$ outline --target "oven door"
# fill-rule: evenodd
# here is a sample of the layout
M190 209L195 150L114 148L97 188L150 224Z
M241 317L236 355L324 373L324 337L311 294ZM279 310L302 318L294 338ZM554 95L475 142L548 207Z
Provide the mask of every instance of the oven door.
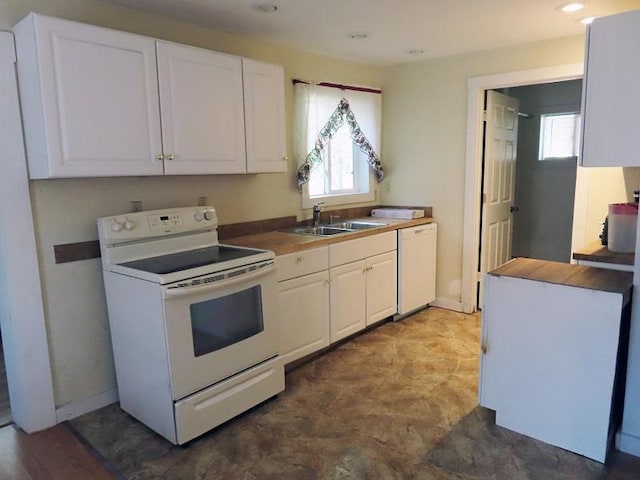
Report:
M277 355L278 341L275 307L275 266L273 260L174 283L163 287L164 309L173 398L178 400Z

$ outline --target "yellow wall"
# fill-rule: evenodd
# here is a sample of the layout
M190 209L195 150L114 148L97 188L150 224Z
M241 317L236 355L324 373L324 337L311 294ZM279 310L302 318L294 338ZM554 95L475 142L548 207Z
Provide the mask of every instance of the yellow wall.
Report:
M462 255L467 80L471 77L582 61L584 48L582 36L410 64L381 68L301 52L92 0L4 0L0 5L0 29L9 29L30 11L119 29L283 65L285 69L288 149L291 153L293 110L291 77L384 87L382 157L388 174L386 183L381 190L382 202L432 206L439 224L438 297L454 303L459 301ZM206 196L217 209L222 224L290 215L307 216L301 209L293 178L294 159L290 159L290 173L282 174L180 177L176 178L144 177L48 180L31 182L35 221L43 282L45 310L52 360L56 405L61 406L112 390L115 386L100 261L92 260L54 265L52 245L97 239L95 218L128 210L131 200L142 200L145 209L194 204L199 196Z
M141 200L145 209L197 204L197 196L207 196L210 203L216 207L221 224L292 215L308 216L309 212L301 210L299 197L294 181L295 159L289 158L289 174L209 176L67 179L32 181L31 188L43 285L45 312L54 380L55 400L58 407L113 390L115 383L100 261L92 260L55 265L53 255L53 245L98 239L95 218L130 210L130 200ZM286 78L287 151L292 152L293 92L291 77L381 87L383 74L380 68L302 52L200 27L169 19L92 0L3 0L0 4L0 29L8 30L31 11L39 13L108 27L283 65Z
M388 174L388 191L383 198L390 203L425 205L433 206L438 224L437 297L445 302L459 302L462 272L463 220L466 142L467 100L467 82L469 78L579 62L583 61L584 49L584 37L578 36L536 43L389 67L385 69L383 104L383 145L382 154Z

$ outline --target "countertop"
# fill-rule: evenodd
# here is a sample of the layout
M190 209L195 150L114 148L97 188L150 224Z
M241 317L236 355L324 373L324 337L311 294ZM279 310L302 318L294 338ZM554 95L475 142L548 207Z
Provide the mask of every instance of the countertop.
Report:
M489 273L492 275L512 277L582 288L623 294L626 298L630 296L634 273L564 263L525 258L515 258Z
M600 241L594 241L577 250L573 254L573 260L579 260L624 265L634 265L634 261L635 257L634 253L623 253L611 252L606 246L602 245Z
M387 225L364 230L329 236L317 236L297 234L280 231L274 231L226 239L223 243L231 245L258 248L274 251L276 255L280 255L297 252L322 246L365 237L399 229L432 223L434 219L430 217L409 220L392 218L371 217L350 218L349 221L364 221L382 223Z

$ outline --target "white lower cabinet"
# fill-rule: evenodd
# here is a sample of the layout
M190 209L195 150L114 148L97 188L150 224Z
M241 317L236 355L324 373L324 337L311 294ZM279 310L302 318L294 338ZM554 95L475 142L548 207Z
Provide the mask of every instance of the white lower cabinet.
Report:
M280 307L281 349L281 355L286 364L328 346L330 342L329 325L329 273L325 271L288 280L278 284L278 300Z
M329 246L330 277L331 285L330 297L331 303L331 342L337 341L361 330L374 323L397 313L397 241L396 232L394 231L335 244Z
M377 322L397 313L397 255L396 250L372 257L367 260L367 272L366 281L367 285L366 296L366 322L367 326Z
M277 257L278 299L280 326L280 353L286 364L328 346L330 342L328 247L319 248Z
M396 232L392 231L359 239L341 242L332 245L276 257L277 266L279 315L280 323L281 354L286 364L315 352L366 327L397 313L397 249Z
M362 260L330 269L330 279L331 287L330 291L331 307L331 342L334 342L366 328L366 306L365 302L366 294L366 262Z

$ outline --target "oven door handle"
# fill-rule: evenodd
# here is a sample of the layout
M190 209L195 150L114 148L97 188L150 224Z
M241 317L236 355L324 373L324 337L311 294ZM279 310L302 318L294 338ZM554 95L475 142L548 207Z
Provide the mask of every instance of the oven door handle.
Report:
M256 279L261 277L271 272L276 268L275 263L270 264L257 270L240 275L231 278L227 278L212 282L208 284L196 286L189 286L172 288L164 287L164 298L173 298L190 295L193 295L209 291L213 291L240 283Z

